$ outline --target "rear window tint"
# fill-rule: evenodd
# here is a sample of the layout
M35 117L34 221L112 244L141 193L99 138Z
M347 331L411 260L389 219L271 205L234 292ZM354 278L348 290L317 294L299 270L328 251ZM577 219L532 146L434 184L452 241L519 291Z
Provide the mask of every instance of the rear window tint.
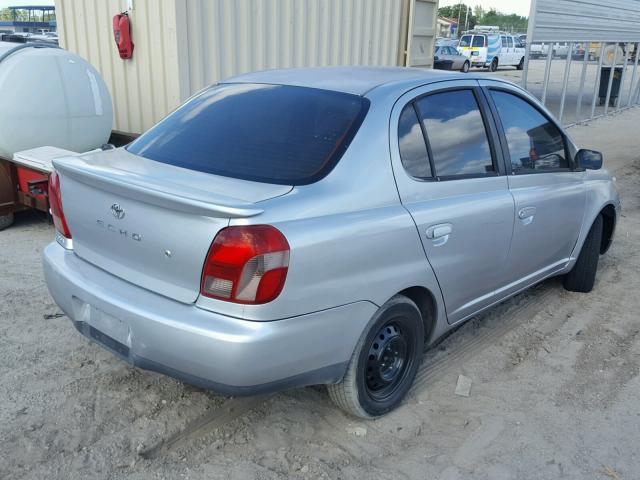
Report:
M473 42L472 46L475 47L484 47L485 45L485 37L476 35L473 39Z
M431 178L432 174L428 154L427 148L420 124L413 105L409 104L404 108L399 119L398 132L399 147L402 163L406 171L412 176L418 178Z
M471 43L472 39L472 36L470 35L465 35L460 39L459 46L462 47L469 47Z
M258 84L228 84L213 87L194 97L128 146L130 152L152 160L202 172L265 183L300 185L312 183L327 175L339 160L360 126L369 107L369 101L359 96L318 89L290 86Z
M472 90L468 89L447 91L426 96L416 101L416 105L424 126L430 146L436 174L439 177L450 177L460 175L486 175L495 173L488 136L476 98Z

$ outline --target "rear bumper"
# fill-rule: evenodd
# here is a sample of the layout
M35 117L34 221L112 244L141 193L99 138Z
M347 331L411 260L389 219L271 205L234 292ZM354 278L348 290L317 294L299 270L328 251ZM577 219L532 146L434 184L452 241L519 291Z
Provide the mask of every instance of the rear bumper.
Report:
M314 384L335 383L341 379L360 335L377 308L374 304L363 301L297 317L273 321L247 321L210 312L189 304L180 303L128 283L92 265L52 242L44 251L43 258L45 278L52 297L83 335L135 366L169 375L191 384L232 395L249 395Z
M434 64L434 69L445 70L452 70L453 65L453 61L439 60L441 61L435 61Z

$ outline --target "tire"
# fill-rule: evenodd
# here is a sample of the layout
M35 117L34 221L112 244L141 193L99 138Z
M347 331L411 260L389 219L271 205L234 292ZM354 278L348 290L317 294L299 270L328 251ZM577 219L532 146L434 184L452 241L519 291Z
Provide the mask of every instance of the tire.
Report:
M491 63L489 69L490 72L494 72L497 71L498 67L498 59L496 58L494 58Z
M461 70L462 73L468 73L470 68L470 63L467 61L465 61Z
M524 57L522 57L518 65L516 66L517 70L523 70L524 68Z
M600 251L603 227L603 219L601 213L594 221L583 245L577 260L571 271L564 276L563 283L565 289L569 291L588 293L593 289L597 270Z
M340 383L328 386L329 396L335 404L349 414L363 418L372 418L385 414L398 406L412 385L423 355L424 339L424 326L421 314L415 303L401 295L396 295L381 307L371 320L366 330L362 335L353 353L345 375Z
M9 214L0 216L0 231L1 231L7 228L13 224L14 220L14 215L15 214L11 213Z

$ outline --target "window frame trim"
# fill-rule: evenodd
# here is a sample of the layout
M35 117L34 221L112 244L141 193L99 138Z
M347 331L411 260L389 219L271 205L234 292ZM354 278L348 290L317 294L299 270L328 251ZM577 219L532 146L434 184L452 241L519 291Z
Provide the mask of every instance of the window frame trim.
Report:
M431 173L431 177L418 177L411 174L404 165L402 155L402 151L400 147L400 136L397 134L398 140L397 147L401 165L404 171L411 180L422 182L432 182L436 181L434 165L431 159L432 155L430 148L430 146L426 140L424 127L420 119L419 113L415 105L415 101L410 101L401 108L396 130L399 134L400 121L403 113L407 108L411 107L413 111L418 124L422 133L422 138L426 148L427 156L427 160L429 164Z
M414 177L404 169L409 178L415 181L426 182L437 182L481 178L490 178L506 174L505 165L502 154L499 156L496 141L500 139L497 137L498 129L492 117L491 112L484 96L481 92L481 87L477 85L474 86L451 86L423 93L414 97L405 104L400 110L401 113L407 105L413 104L423 135L426 145L432 172L432 178L428 178ZM462 90L470 90L474 96L482 119L489 146L492 164L494 168L494 172L488 173L468 174L448 175L439 176L436 169L431 146L428 137L428 133L421 118L420 111L416 103L423 98L442 93Z
M491 85L492 86L482 86L481 88L493 114L502 148L502 152L507 173L507 175L526 175L550 173L577 172L582 171L575 168L574 161L571 157L569 147L569 142L567 136L562 127L553 119L528 98L509 88ZM491 94L491 90L510 94L524 101L557 128L561 136L563 141L566 159L569 165L568 169L564 167L559 168L540 170L527 169L522 173L514 171L511 159L511 154L509 150L503 123L496 105Z

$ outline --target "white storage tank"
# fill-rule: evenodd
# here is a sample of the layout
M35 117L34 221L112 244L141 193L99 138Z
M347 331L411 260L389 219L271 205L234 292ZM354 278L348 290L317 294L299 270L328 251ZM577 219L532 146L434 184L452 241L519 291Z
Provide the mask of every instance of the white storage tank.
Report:
M0 156L11 159L15 152L45 145L53 146L79 152L91 150L107 143L112 129L113 112L110 94L100 74L86 61L77 55L56 47L0 42Z

